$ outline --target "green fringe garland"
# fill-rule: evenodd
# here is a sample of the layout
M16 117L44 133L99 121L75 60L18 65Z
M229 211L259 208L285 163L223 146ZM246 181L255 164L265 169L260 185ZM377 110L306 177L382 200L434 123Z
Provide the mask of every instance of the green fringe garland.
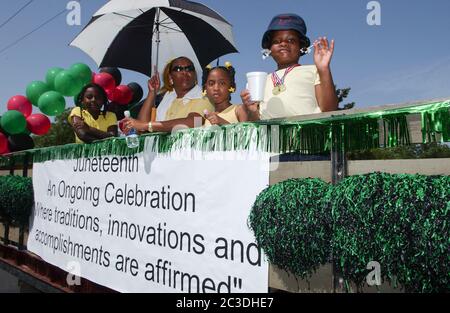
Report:
M440 110L434 111L429 112L429 111L421 113L422 121L422 129L423 143L436 142L436 135L441 133L441 142L445 142L450 141L450 112L448 108L441 108Z
M185 149L196 149L202 151L225 151L254 149L275 153L286 153L319 154L329 152L333 143L340 149L350 151L376 148L380 147L380 129L379 124L381 120L384 141L382 147L395 147L410 144L410 136L406 118L410 114L422 114L422 130L424 142L450 141L450 101L445 101L395 109L390 109L368 113L343 114L320 119L295 121L287 120L273 120L248 123L235 124L218 127L187 129L181 130L172 134L150 134L140 137L140 147L135 149L129 149L123 138L114 138L87 145L80 145L74 144L48 148L29 150L21 153L32 154L34 162L41 162L49 160L68 159L99 156L108 154L127 155L143 152L146 140L153 143L146 148L154 152L163 153ZM0 166L7 167L11 158L16 158L16 154L0 157Z
M127 146L124 138L114 138L96 142L92 144L71 144L62 146L42 148L31 150L26 151L33 155L33 162L42 162L50 160L60 160L84 158L106 155L120 155L125 156L134 154L138 151L142 151L143 140L140 141L140 147L135 149L129 149Z

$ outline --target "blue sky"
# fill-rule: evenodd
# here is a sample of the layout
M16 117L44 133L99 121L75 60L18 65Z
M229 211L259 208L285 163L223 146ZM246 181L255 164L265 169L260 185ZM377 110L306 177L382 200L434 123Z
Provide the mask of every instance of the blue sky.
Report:
M337 87L351 87L352 91L348 100L356 102L357 107L363 107L445 97L450 97L450 41L448 40L450 0L413 1L407 0L380 0L381 10L381 26L371 26L367 24L367 16L370 12L367 8L368 0L258 0L198 0L202 3L216 10L233 25L235 39L240 53L223 56L220 62L231 61L236 68L238 91L245 86L245 72L262 70L269 72L276 68L272 59L262 60L260 53L261 38L274 14L292 12L301 15L308 25L308 35L312 40L323 35L336 40L336 48L332 63L332 70ZM77 62L87 63L92 69L97 70L95 63L78 48L67 46L90 19L91 15L104 4L107 0L81 0L81 26L69 26L66 22L66 12L11 48L0 53L1 82L0 87L0 114L6 110L6 103L11 96L25 93L26 85L34 80L44 80L47 70L56 66L66 68ZM0 51L21 37L34 29L64 9L69 1L63 0L34 0L31 4L0 29ZM0 6L0 25L30 0L2 0ZM135 81L145 87L147 78L140 74L122 70L124 84ZM312 64L312 56L306 56L300 61L304 64ZM241 100L235 95L232 100L237 103ZM72 106L72 100L67 97L67 105ZM34 113L39 111L35 106Z

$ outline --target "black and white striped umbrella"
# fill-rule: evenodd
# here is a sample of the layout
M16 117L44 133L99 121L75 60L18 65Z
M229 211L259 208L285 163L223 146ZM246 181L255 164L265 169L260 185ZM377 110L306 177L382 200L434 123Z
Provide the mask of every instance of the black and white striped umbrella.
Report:
M111 0L95 13L89 23L70 44L81 49L95 61L99 67L118 67L139 72L150 76L152 71L152 65L156 64L158 69L162 69L168 60L181 56L186 56L193 61L197 69L204 67L214 60L226 54L237 52L232 33L232 26L219 14L202 4L189 1L179 0Z

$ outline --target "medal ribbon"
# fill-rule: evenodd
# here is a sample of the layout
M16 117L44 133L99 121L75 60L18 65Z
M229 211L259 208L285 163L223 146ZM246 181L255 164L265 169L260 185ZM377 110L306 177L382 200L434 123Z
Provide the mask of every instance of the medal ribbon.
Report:
M280 78L276 72L272 73L271 77L274 87L279 86L284 84L285 77L286 77L288 73L292 71L295 67L300 66L300 64L296 64L291 66L286 69L282 78L280 80Z

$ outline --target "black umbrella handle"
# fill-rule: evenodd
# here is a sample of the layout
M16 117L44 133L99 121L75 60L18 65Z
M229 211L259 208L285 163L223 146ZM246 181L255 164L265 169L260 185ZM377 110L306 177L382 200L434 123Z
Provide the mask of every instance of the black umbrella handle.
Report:
M156 71L152 74L154 75L157 73L158 73L159 52L160 38L160 28L159 30L160 24L160 8L157 8L156 11L155 31L156 33L156 65L154 69Z

